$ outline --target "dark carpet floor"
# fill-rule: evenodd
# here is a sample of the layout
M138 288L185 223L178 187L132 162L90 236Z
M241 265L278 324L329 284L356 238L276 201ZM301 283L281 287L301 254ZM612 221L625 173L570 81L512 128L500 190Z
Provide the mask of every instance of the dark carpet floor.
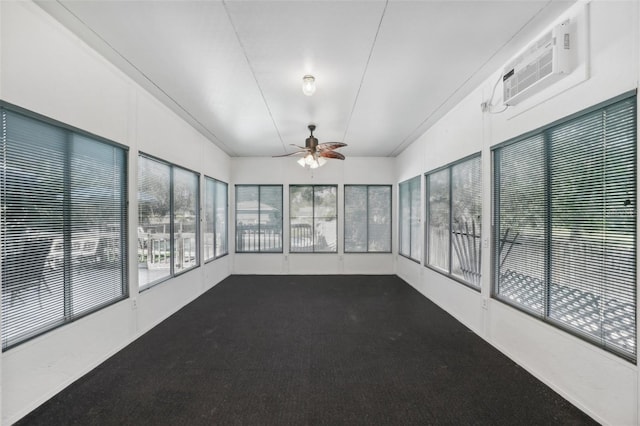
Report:
M26 425L396 425L561 425L596 424L591 419L399 279L394 276L231 276L90 372L19 422Z

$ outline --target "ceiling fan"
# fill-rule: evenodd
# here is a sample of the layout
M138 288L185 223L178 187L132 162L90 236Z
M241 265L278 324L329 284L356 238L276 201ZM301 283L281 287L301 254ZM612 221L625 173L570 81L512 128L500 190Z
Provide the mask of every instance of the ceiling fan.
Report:
M316 128L315 124L311 124L307 126L310 131L310 137L306 138L305 147L292 144L291 145L296 147L300 150L287 154L274 156L275 157L282 157L300 154L305 155L297 163L304 167L308 166L311 168L318 168L326 163L326 158L344 160L345 156L342 154L333 150L347 146L347 144L340 142L334 142L318 143L318 139L313 136L313 132Z

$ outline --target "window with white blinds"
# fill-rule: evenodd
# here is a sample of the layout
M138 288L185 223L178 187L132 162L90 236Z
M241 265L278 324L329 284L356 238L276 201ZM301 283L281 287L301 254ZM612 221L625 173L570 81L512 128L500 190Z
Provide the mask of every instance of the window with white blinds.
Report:
M421 254L420 219L421 189L421 177L417 176L399 184L399 254L419 262Z
M474 288L479 289L481 276L481 230L482 190L481 159L478 154L426 174L427 190L427 198L426 255L425 264Z
M215 180L205 176L204 179L204 197L202 217L203 227L203 258L205 262L215 259L215 210L214 206L215 200Z
M290 252L320 252L337 253L337 185L290 185Z
M636 177L636 96L628 96L615 100L524 137L497 147L494 151L494 216L495 265L494 292L496 297L628 359L636 360L636 218L637 214Z
M387 253L391 252L391 185L344 185L344 206L345 210L344 233L345 252L357 253L362 252L378 252Z
M2 107L0 111L1 117L2 169L0 193L2 207L0 221L2 229L0 240L2 268L2 346L3 350L125 298L128 292L126 258L127 181L126 176L126 149L32 114L19 112L10 107Z
M203 245L205 261L212 260L228 254L227 243L227 208L228 204L227 199L227 184L221 181L205 176L203 220L203 227L204 243Z
M172 166L173 182L172 199L173 214L172 216L174 252L174 272L178 273L193 268L199 265L199 253L198 249L199 231L199 174L176 166Z
M140 154L138 161L138 268L139 288L145 289L178 273L197 267L199 263L199 174L148 156Z
M214 216L215 224L214 228L215 234L215 258L219 258L228 254L228 184L224 182L216 180L215 183L215 199L214 204L215 218Z
M236 253L259 252L274 252L279 253L283 251L282 228L283 189L282 185L236 185Z
M446 168L426 175L427 197L427 204L426 208L427 212L426 259L426 264L438 270L448 273L450 270L450 244L451 240L450 213L451 204L450 191L450 169Z

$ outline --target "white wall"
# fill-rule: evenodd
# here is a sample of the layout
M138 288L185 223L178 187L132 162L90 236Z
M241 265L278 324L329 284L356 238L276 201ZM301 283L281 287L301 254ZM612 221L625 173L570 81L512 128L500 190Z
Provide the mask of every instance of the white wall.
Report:
M362 254L344 253L343 236L344 184L394 184L394 158L358 157L347 157L346 161L330 160L323 167L313 170L300 167L296 162L296 158L235 158L231 159L232 180L234 184L283 184L283 228L284 254L264 254L242 253L235 254L233 260L233 273L242 274L394 274L394 256L390 253ZM288 253L289 234L288 230L289 216L289 184L338 184L338 253L330 254ZM234 235L234 219L235 188L230 188L231 200L231 220L230 235ZM397 185L393 187L392 204L395 205Z
M129 147L129 235L136 235L137 217L137 155L141 151L226 182L230 180L230 158L62 26L32 2L0 1L0 99L90 132ZM129 240L129 264L130 298L4 352L0 359L1 381L1 424L11 424L32 410L158 323L229 275L231 268L231 256L223 257L138 294L136 239Z
M480 151L483 158L483 230L491 229L491 146L564 117L638 87L640 42L640 5L634 1L608 2L595 0L583 10L584 5L576 5L567 14L585 25L586 33L576 40L582 49L573 74L557 84L501 114L483 114L479 105L488 99L500 70L464 100L397 158L396 168L398 182ZM425 295L555 390L601 423L616 425L638 425L638 370L636 366L575 337L490 298L490 256L483 256L482 293L472 290L428 268L400 257L397 263L397 273ZM488 254L489 234L483 237L483 250ZM487 304L487 309L482 308L483 298Z

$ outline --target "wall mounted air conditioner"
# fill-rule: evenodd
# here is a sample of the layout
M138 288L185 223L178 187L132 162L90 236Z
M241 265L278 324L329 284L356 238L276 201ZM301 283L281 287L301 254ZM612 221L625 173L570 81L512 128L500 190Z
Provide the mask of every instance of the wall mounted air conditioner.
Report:
M570 57L571 41L569 19L551 29L534 42L522 53L505 66L503 70L503 102L507 105L514 105L535 93L536 93L569 74L570 70Z

